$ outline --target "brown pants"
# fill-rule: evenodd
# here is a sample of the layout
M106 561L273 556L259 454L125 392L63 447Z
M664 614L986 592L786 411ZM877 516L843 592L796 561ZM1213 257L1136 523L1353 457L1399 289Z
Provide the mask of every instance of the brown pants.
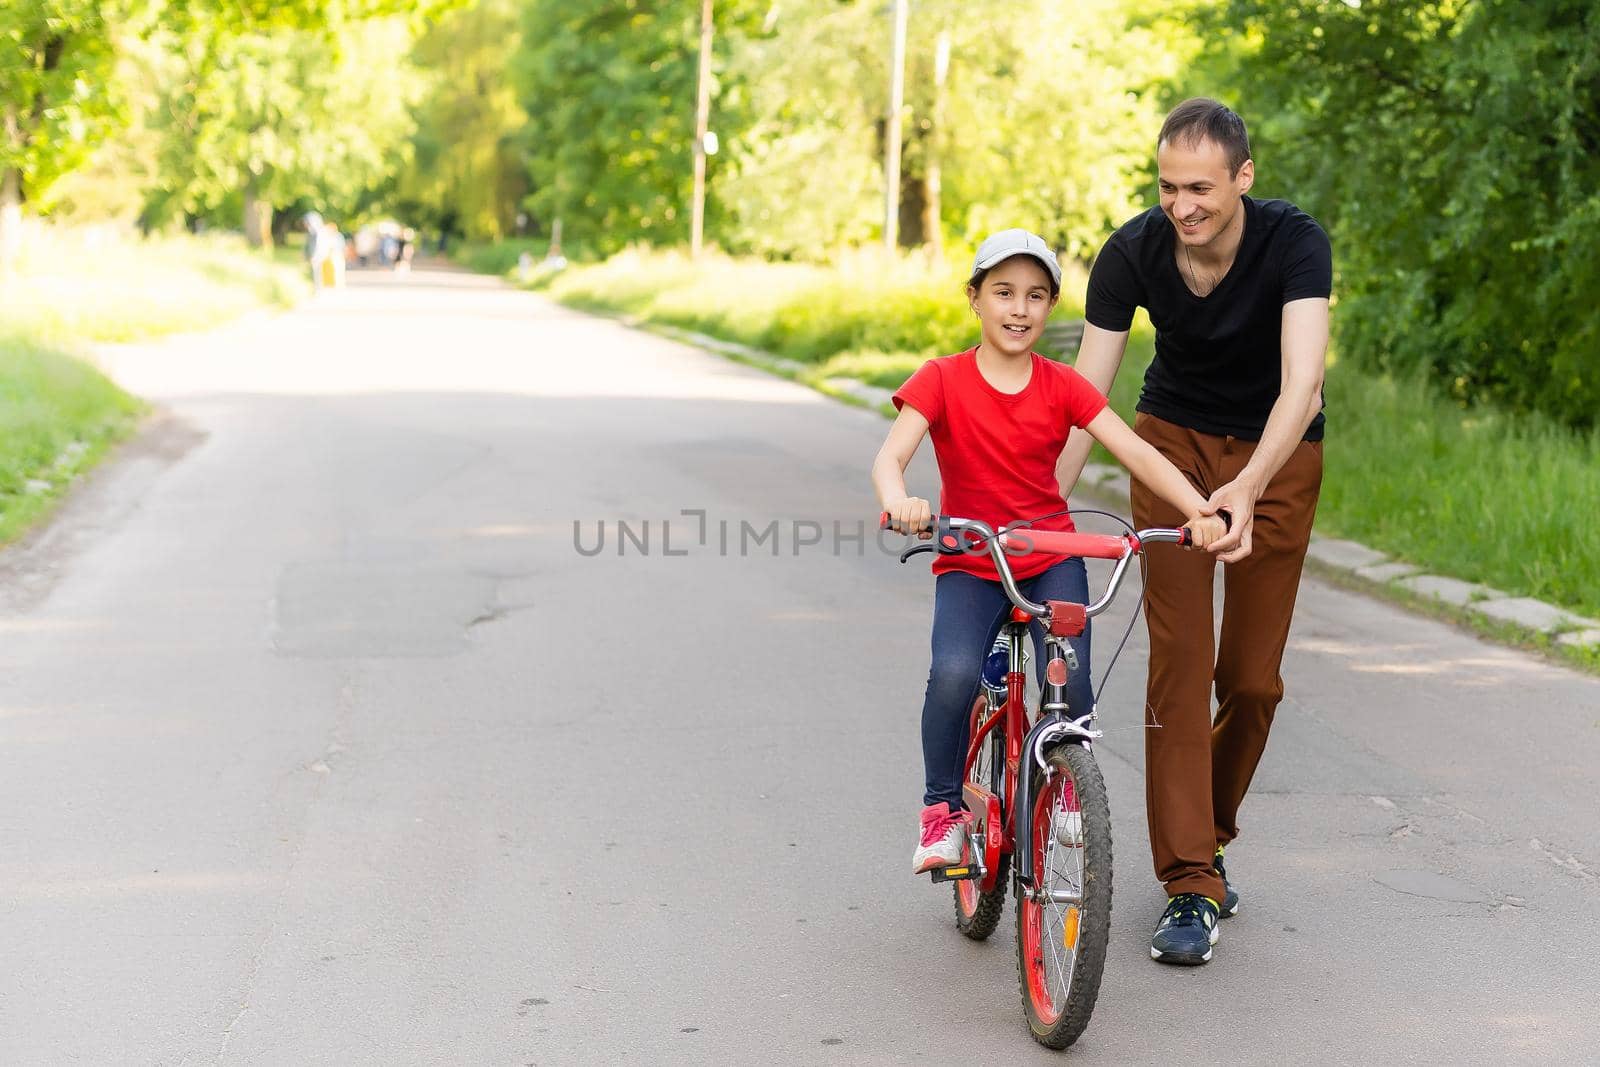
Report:
M1225 887L1212 868L1213 852L1238 836L1237 813L1263 752L1283 687L1279 671L1321 484L1322 443L1301 442L1255 505L1252 555L1224 569L1225 600L1219 647L1214 647L1213 586L1215 558L1206 553L1156 545L1147 557L1146 610L1151 645L1145 714L1147 809L1155 873L1170 895L1193 891L1221 901ZM1235 478L1253 454L1256 442L1199 433L1141 413L1134 429L1182 471L1202 495L1208 495ZM1137 526L1179 526L1188 518L1135 479L1131 488L1131 508ZM1213 725L1209 695L1214 683L1219 709Z

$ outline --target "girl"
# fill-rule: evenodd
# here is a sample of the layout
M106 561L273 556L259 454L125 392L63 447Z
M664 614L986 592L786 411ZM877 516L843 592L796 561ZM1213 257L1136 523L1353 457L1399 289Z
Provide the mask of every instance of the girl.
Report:
M894 529L931 538L929 501L907 496L903 472L923 439L931 431L941 476L941 511L999 526L1064 510L1066 505L1054 471L1072 427L1086 429L1140 480L1187 515L1196 546L1205 547L1226 532L1222 519L1202 514L1207 501L1174 466L1138 436L1107 405L1107 399L1074 370L1030 350L1059 296L1060 269L1054 254L1039 236L1017 228L989 236L978 249L966 293L981 326L981 344L965 352L927 361L892 397L899 413L871 469L875 488ZM937 555L931 668L922 716L925 795L914 865L917 873L960 862L968 820L960 785L970 713L982 663L1010 607L988 554ZM1087 572L1081 559L1030 553L1011 564L1021 590L1029 599L1088 602ZM1076 717L1091 711L1088 631L1071 643L1081 665L1070 681L1069 706ZM1069 516L1036 522L1037 530L1074 530ZM1044 668L1043 629L1033 624L1037 670Z

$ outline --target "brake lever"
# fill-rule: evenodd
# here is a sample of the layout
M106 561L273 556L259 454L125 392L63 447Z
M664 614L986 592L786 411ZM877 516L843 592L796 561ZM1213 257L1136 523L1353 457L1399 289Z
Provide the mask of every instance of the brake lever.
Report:
M905 563L912 556L924 552L936 552L936 547L930 543L924 543L912 547L902 552L899 557L900 563Z

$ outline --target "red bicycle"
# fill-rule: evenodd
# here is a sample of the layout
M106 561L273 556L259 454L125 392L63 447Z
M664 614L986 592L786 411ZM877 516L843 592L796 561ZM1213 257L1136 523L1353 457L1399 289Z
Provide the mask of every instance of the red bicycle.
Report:
M1008 878L1016 899L1018 977L1025 1017L1034 1040L1055 1050L1069 1047L1087 1027L1098 995L1109 939L1112 898L1112 841L1107 790L1093 754L1095 712L1072 718L1066 696L1068 676L1080 666L1066 639L1082 635L1088 619L1103 613L1115 596L1133 558L1147 543L1191 544L1189 530L1157 528L1117 536L1010 528L997 532L980 521L937 516L934 540L901 553L902 563L921 551L949 554L988 551L1013 609L998 638L991 660L1004 653L1005 673L986 671L972 710L963 789L964 802L974 819L963 864L932 871L933 881L954 881L956 921L961 934L978 941L988 938L1002 918ZM1105 594L1092 606L1056 601L1033 603L1019 591L1007 558L1034 552L1116 560ZM1037 712L1030 716L1025 703L1028 627L1036 619L1046 630L1044 679Z

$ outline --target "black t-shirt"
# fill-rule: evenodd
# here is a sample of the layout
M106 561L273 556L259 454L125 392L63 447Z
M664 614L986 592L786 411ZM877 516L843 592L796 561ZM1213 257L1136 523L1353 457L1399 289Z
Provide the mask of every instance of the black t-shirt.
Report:
M1210 295L1198 298L1186 285L1175 260L1175 229L1158 206L1122 225L1107 241L1092 266L1086 305L1086 321L1100 328L1120 333L1130 327L1136 305L1145 307L1156 330L1155 357L1147 372L1137 410L1203 433L1259 440L1281 388L1281 321L1283 304L1298 299L1330 296L1332 279L1331 246L1319 223L1287 201L1242 199L1246 225L1234 263ZM1325 417L1319 412L1305 434L1305 440L1322 440Z

